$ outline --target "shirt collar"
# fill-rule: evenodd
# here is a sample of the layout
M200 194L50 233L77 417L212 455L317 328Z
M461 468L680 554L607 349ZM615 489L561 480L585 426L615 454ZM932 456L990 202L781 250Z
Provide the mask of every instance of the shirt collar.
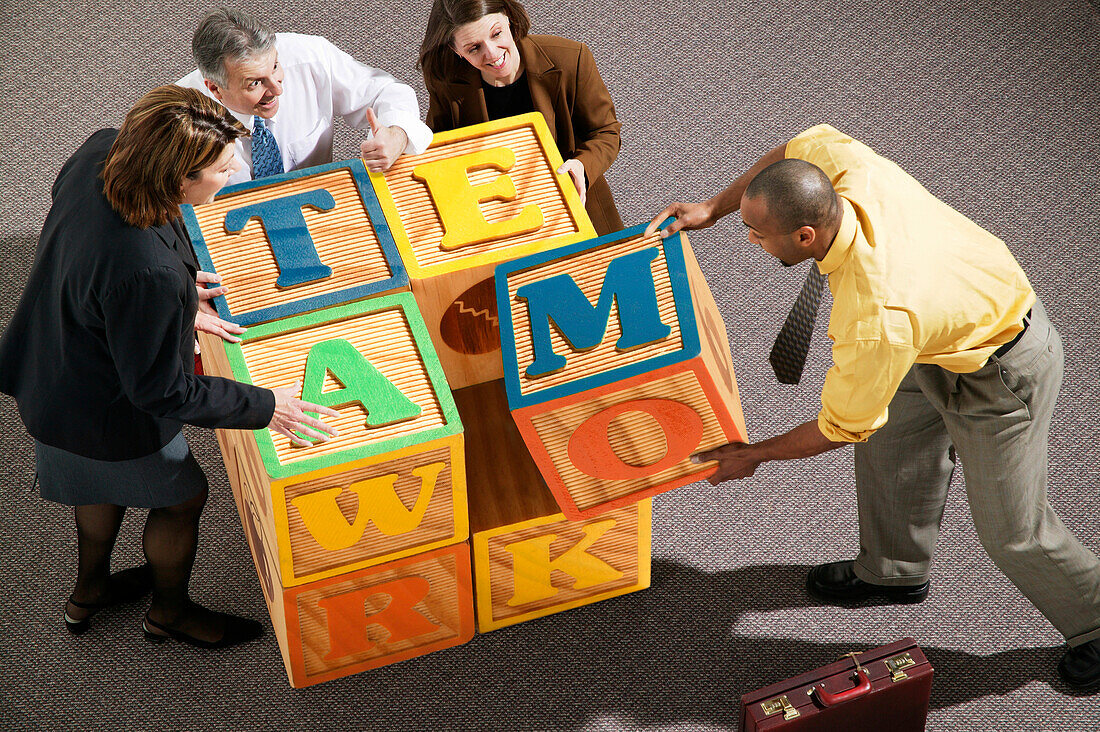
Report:
M825 257L817 263L820 272L827 275L838 268L842 263L851 249L857 233L858 225L854 208L850 202L842 196L838 196L841 203L842 215L841 225Z
M250 114L242 114L227 107L224 108L250 132L253 130L254 115Z
M236 119L251 133L254 131L255 115L250 113L242 114L225 106L227 111ZM264 119L264 124L266 128L270 130L277 126L276 118L279 116L277 112L274 118L268 119Z

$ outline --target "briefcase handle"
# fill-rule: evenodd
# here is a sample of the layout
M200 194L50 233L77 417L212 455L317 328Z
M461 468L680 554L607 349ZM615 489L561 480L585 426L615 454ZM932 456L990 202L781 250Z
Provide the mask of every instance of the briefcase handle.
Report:
M823 684L811 688L810 695L815 696L821 705L827 708L858 698L870 693L872 687L870 679L866 672L861 668L855 672L854 679L858 682L855 687L845 691L833 693L826 690Z

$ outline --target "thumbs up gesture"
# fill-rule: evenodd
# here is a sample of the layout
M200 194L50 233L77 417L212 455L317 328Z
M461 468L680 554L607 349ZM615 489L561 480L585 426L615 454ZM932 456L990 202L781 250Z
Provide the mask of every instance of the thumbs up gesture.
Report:
M381 126L372 108L367 108L367 119L371 128L371 137L361 143L361 155L368 170L375 172L387 171L408 146L408 136L402 128L395 126Z

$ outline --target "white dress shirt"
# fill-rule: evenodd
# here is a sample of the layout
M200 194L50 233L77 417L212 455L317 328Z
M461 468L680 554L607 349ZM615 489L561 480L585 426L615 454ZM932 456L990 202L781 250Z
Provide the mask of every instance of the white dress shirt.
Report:
M284 74L283 89L278 110L273 118L265 121L278 143L285 172L332 162L334 118L340 116L353 127L368 133L370 129L366 116L367 109L372 108L381 125L401 127L406 133L409 141L404 153L416 154L425 150L432 140L432 131L421 121L416 92L386 72L363 65L322 37L290 33L277 33L275 45ZM251 139L245 136L236 141L237 155L242 164L240 170L228 179L229 185L252 180ZM198 69L176 82L180 86L194 88L213 98ZM229 110L251 132L253 128L253 116Z

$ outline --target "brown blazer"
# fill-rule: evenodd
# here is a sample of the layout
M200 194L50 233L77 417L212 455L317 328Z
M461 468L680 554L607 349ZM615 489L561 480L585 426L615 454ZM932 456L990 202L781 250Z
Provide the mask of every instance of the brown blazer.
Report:
M563 159L576 158L583 164L589 185L586 208L597 233L601 235L622 229L623 225L604 173L617 156L620 146L620 124L616 117L614 106L589 49L582 43L548 35L528 35L517 43L524 66L534 108L543 115ZM435 133L489 121L480 72L463 60L450 79L425 78L429 101L426 123Z

